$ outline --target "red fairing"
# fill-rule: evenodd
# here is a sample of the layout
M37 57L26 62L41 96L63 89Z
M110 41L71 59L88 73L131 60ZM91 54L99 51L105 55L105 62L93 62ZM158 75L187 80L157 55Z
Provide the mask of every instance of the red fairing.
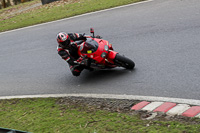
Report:
M116 55L118 52L113 51L109 51L108 55L108 59L114 60Z
M101 66L106 66L111 68L116 67L116 66L113 60L115 59L117 52L113 51L113 49L111 43L110 45L108 41L101 39L89 37L87 37L87 40L80 45L79 44L78 52L79 56L83 57L87 56L87 58L90 58L95 61L95 64L99 64Z

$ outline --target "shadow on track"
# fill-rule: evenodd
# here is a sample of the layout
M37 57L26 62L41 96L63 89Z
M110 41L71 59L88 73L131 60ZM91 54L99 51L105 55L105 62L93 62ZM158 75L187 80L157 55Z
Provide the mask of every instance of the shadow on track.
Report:
M128 77L134 73L135 72L135 68L134 70L130 70L118 68L119 69L109 69L101 70L91 71L91 72L86 70L82 72L80 78L77 80L82 84L92 82L92 83L97 82L95 83L99 82L112 81L118 79L123 79L124 76L128 76Z
M70 72L70 75L64 75L64 77L57 78L60 80L56 83L61 87L68 87L65 89L67 89L71 88L73 91L77 89L80 90L80 86L82 91L85 90L82 88L96 88L94 87L101 88L105 88L110 86L114 87L115 85L117 86L121 84L124 84L131 79L135 78L136 72L137 74L137 69L131 70L129 70L121 68L117 68L113 69L97 70L93 71L83 70L83 71L80 76L77 77L73 76Z

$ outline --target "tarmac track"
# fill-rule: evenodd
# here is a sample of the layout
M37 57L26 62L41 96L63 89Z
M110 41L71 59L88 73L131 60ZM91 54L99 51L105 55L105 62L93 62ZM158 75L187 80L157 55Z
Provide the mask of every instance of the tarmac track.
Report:
M121 8L85 15L51 23L36 26L13 31L0 34L1 47L0 52L0 96L30 95L47 94L60 94L83 93L132 95L151 96L191 99L200 100L200 93L199 89L200 77L199 59L200 53L200 4L199 0L156 0L145 3L132 5ZM84 33L89 33L90 26L94 28L96 33L102 36L113 44L114 49L120 53L125 55L133 60L136 64L135 70L131 71L121 68L91 72L84 70L80 77L73 77L67 65L57 54L55 35L60 31Z

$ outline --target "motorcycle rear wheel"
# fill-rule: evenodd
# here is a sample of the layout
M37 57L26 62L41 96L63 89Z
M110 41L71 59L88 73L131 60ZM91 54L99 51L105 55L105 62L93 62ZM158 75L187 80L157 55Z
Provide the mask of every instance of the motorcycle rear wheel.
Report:
M127 69L133 69L135 67L135 63L130 59L126 57L119 54L116 54L116 56L114 60L114 63L118 66L123 67Z

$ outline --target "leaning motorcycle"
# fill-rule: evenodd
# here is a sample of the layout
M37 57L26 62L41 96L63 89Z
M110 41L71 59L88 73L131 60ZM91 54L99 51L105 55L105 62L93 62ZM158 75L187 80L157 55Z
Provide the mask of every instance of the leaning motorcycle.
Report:
M135 63L130 59L126 57L121 55L117 52L114 51L112 45L106 40L104 40L100 38L96 38L94 35L94 30L92 27L89 32L93 34L92 36L85 36L87 37L86 40L81 43L78 48L78 55L83 58L83 60L82 65L83 63L85 67L90 70L97 69L102 69L119 67L123 67L127 69L132 69L135 67Z

